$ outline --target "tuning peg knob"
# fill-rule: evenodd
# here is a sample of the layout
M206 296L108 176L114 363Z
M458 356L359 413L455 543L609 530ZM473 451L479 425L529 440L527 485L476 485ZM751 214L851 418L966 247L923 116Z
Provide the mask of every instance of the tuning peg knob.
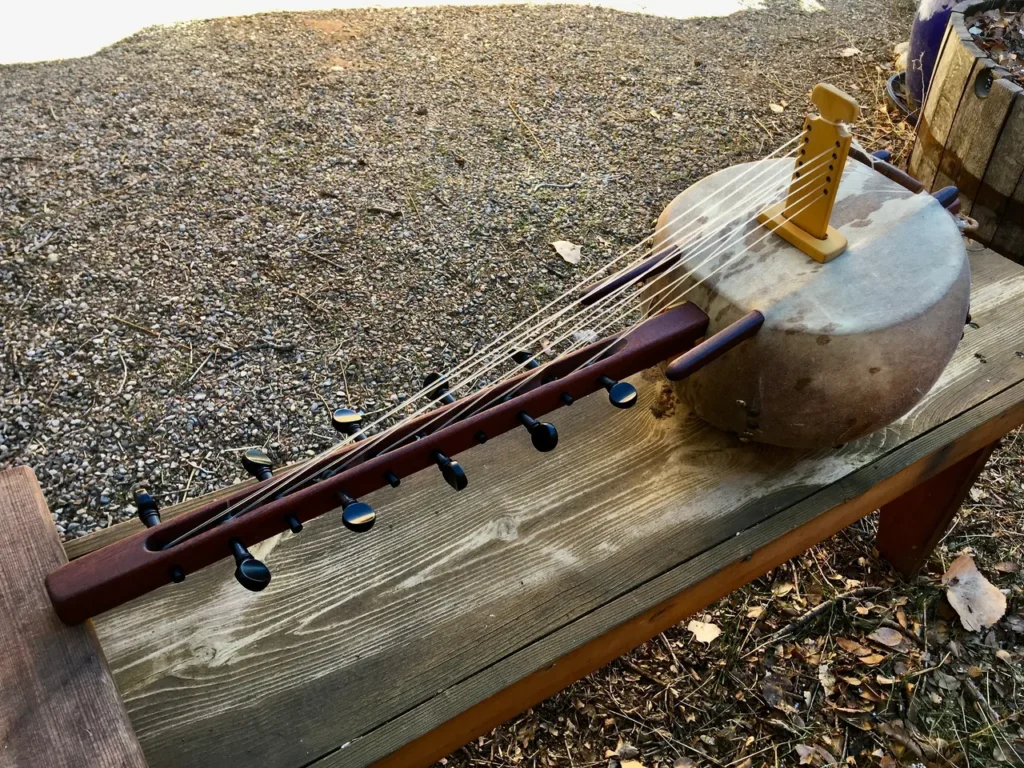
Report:
M354 532L361 533L369 530L373 527L376 515L372 507L364 502L359 502L342 490L338 495L343 511L342 520L345 527Z
M269 585L271 578L271 573L265 564L253 556L238 539L232 539L230 543L236 564L235 575L236 580L247 590L258 592L263 590Z
M598 380L601 385L608 391L610 403L615 407L623 409L629 408L636 404L638 397L636 388L632 385L626 382L617 381L603 374Z
M447 456L437 449L433 455L436 463L440 470L446 482L454 489L459 491L467 487L468 483L468 479L465 472L457 461Z
M272 461L266 453L259 449L251 448L244 453L242 460L242 465L246 473L260 481L269 480L272 476ZM303 527L301 522L293 515L287 515L286 521L290 530L294 533L300 533Z
M522 410L517 416L517 420L525 427L530 434L533 446L540 452L547 452L553 450L558 444L558 434L556 428L550 423L538 421Z
M449 393L449 388L447 382L441 374L434 372L429 374L423 379L423 387L429 387L436 384L436 386L428 392L428 397L432 400L439 401L446 406L456 402L456 398Z
M511 358L518 364L526 369L534 369L540 366L539 364L532 354L523 350L519 350L512 353Z
M135 494L135 500L137 508L137 516L147 529L158 525L161 521L158 506L153 497L144 489L139 489Z
M260 481L270 479L272 475L272 468L273 464L269 456L261 450L256 448L250 448L244 454L242 458L242 465L246 473Z
M352 409L346 408L337 408L332 415L332 425L338 433L348 436L354 436L354 441L360 441L366 439L366 435L361 432L362 414Z

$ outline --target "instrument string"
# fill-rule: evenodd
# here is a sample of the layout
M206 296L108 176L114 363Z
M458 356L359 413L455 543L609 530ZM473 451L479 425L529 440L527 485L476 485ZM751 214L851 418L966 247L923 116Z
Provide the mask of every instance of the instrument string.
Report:
M775 232L766 229L765 234L720 264L699 280L684 290L671 296L663 305L668 306L677 303L680 299L740 257L744 256L755 246ZM689 279L702 266L734 243L726 242L713 254L703 261L695 268L677 278L651 296L643 298L650 303L659 295ZM642 316L638 321L612 339L591 357L576 368L574 372L586 367L598 359L624 335L627 335L648 318ZM793 216L812 206L817 197L815 189L800 198L799 202L808 201L806 205L802 206ZM467 418L487 408L499 399L512 393L503 393L487 403L476 408L466 416ZM595 334L613 324L636 309L631 307L625 313L613 318L600 327ZM540 373L539 368L522 382L518 383L514 389L519 389ZM813 185L813 180L807 180L802 188ZM455 419L450 419L439 427L444 428ZM750 233L741 230L738 236L743 237ZM756 216L744 223L756 220Z
M437 429L442 429L460 418L467 418L488 407L499 399L504 399L513 395L542 372L539 368L509 391L503 392L494 399L477 408L467 415L463 416L469 408L474 406L469 402L460 409L455 408L450 416ZM684 274L652 295L643 297L649 302L692 276L694 270ZM604 308L593 320L612 313L635 298L635 296L626 296L614 305ZM628 307L623 311L615 314L596 331L592 333L599 336L600 330L616 323L636 308ZM731 245L730 236L720 245L717 250L698 265L697 269L709 261ZM378 455L394 449L414 436L407 435L398 439L390 445L378 451ZM590 343L590 339L582 338L571 344L569 348L558 355L564 355ZM812 165L821 159L823 165L825 156L830 154L831 150L828 150L805 162L805 166L809 171ZM574 335L578 331L572 330L550 344L552 348ZM642 279L642 275L636 277L615 291L620 294L631 285ZM354 455L343 457L340 469L343 469L358 457ZM797 193L813 183L812 178L796 184ZM700 255L702 251L696 250L679 264L685 263ZM740 224L741 228L757 219L756 213L748 219ZM705 241L715 237L721 230L715 230L705 237ZM428 421L424 428L431 425L445 414L439 414L435 419ZM741 231L740 235L744 237L747 233ZM667 247L675 247L676 243L672 243ZM670 299L666 304L671 304L674 299ZM799 202L808 198L802 197Z
M185 534L166 546L172 546L219 519L225 517L239 507L252 501L254 496L261 496L255 503L268 497L272 494L278 492L278 486L292 482L292 486L305 481L301 478L293 478L294 473L286 472L273 479L278 483L271 482L268 487L257 489L258 491L238 501L196 529ZM376 448L379 441L373 439L373 445L361 446L355 451L347 452L341 456L328 466L314 466L319 458L327 458L332 454L340 451L349 445L355 437L351 435L337 445L332 447L314 459L308 464L304 465L302 469L315 469L314 477L334 467L340 461L344 461L346 466L356 459L358 455L371 448ZM699 205L707 205L706 199L675 217L626 251L596 271L594 274L599 274L605 271L613 264L619 261L629 253L635 251L639 245L655 237L658 233L689 214ZM621 287L592 306L586 308L586 312L599 309L607 302L612 300L620 293L644 278L645 273L641 273L633 280ZM418 398L433 391L433 387L424 387L423 390L393 409L389 413L375 421L371 427L380 423ZM746 170L742 176L748 175L756 169L771 160L773 156L778 154L788 146L800 138L798 135L781 146L768 156L759 161ZM484 348L475 353L474 358L479 358L489 347L493 347L504 337L508 337L512 332L526 324L529 320L535 317L543 311L542 309L504 334ZM455 388L464 386L467 381L474 382L480 378L488 369L493 367L500 362L500 357L498 361L493 361L482 369L466 377L466 381L456 382ZM733 196L744 189L752 185L752 180L743 185L738 185L739 177L728 185L721 188L718 193L728 190L735 187L725 199ZM586 285L590 285L593 281L589 276L562 294L564 298ZM548 323L564 314L579 304L579 299L540 325L540 331ZM424 408L408 417L396 426L415 418L434 404L440 400L436 397ZM743 202L748 201L759 192L776 185L778 180L762 185L758 192L747 195ZM513 337L512 342L516 342L515 346L521 346L522 333L519 337ZM452 374L460 368L468 367L470 361L466 361L454 369ZM558 297L547 305L544 309L554 306L562 297ZM636 260L640 263L649 256L645 255ZM764 174L764 169L755 174L755 178ZM519 372L518 365L509 375ZM531 328L528 332L536 333L539 329ZM282 495L287 492L288 487L280 491ZM388 433L384 432L377 438L383 438ZM680 247L678 243L673 243L671 247ZM648 254L656 250L651 248ZM510 346L507 341L504 346ZM245 511L253 506L249 506ZM565 336L559 341L564 340Z
M584 306L576 315L564 320L548 330L549 333L571 323L582 315L599 310L603 304L609 302L638 282L643 281L647 276L645 270L592 305ZM778 187L783 178L778 178L763 184L755 194L751 194L732 206L732 209L744 209L748 207L750 202L766 190L771 192ZM508 361L504 355L470 375L465 381L449 387L453 389L463 386L467 383L474 383L485 374L502 363ZM653 253L655 257L673 248L677 248L681 251L672 259L678 259L682 257L684 248L691 244L684 239L681 243L676 241L652 250L645 254L644 258L650 258L649 254ZM355 460L363 452L376 448L378 444L376 439L372 445L360 446L352 455L347 454L338 461L344 460L348 464ZM719 233L720 229L712 229L710 233L704 235L699 239L698 245L713 238ZM513 374L518 373L526 363L515 365L512 371L501 379L502 380ZM414 418L429 410L429 405L422 408L409 418ZM685 261L700 255L698 250L686 257ZM321 472L333 468L333 464L318 468ZM560 341L576 332L574 328L559 340ZM722 215L718 221L729 221L730 217ZM428 422L421 427L425 429L434 422ZM650 267L660 266L662 262L650 264ZM383 439L387 433L383 433L376 438ZM656 231L660 232L672 223L668 224ZM783 172L781 176L788 176L788 172ZM707 205L707 198L701 203ZM706 224L700 228L706 229ZM414 437L410 435L404 439ZM519 347L525 346L519 343ZM679 217L671 220L676 221Z

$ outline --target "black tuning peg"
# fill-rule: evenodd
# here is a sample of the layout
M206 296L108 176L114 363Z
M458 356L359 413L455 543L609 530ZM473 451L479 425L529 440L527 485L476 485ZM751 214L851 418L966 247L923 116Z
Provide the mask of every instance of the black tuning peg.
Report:
M354 441L360 441L366 439L366 435L361 432L362 414L352 409L346 408L337 408L332 415L332 425L336 431L347 436L354 436Z
M531 353L523 350L519 350L512 353L511 358L518 364L525 367L527 369L534 369L540 366L539 364Z
M139 489L135 494L135 500L137 508L137 516L147 529L153 527L161 522L158 506L156 502L146 489Z
M400 483L400 479L394 472L389 470L383 474L384 478L389 484L393 488L399 487Z
M236 564L235 575L236 579L245 589L256 592L261 591L269 585L271 578L271 573L265 564L251 555L242 543L237 539L232 539L230 543Z
M442 474L446 482L454 489L459 491L467 487L468 483L468 479L460 464L455 460L447 456L438 450L435 450L433 455L434 459Z
M272 474L272 462L269 456L261 450L256 448L250 448L244 454L242 458L242 465L246 473L260 481L264 481L271 478Z
M540 452L547 452L553 450L558 444L558 434L556 428L550 423L538 421L525 412L521 411L517 414L517 419L527 430L530 434L533 446Z
M374 524L376 515L372 507L364 502L359 502L342 490L338 495L343 511L342 519L345 527L354 532L364 532L370 530Z
M623 409L629 408L636 404L638 395L635 387L627 382L617 381L603 374L598 380L601 385L608 391L610 403L615 407Z
M559 396L564 405L571 406L574 402L574 398L567 392L562 392ZM542 380L542 384L547 384L557 380L557 377L553 375L549 375Z
M261 482L272 478L272 461L266 453L259 449L251 448L244 453L242 460L242 466L247 473ZM301 522L293 515L287 515L286 521L290 530L294 533L300 533L303 527Z
M456 402L456 398L449 393L449 388L447 382L441 374L435 372L427 375L423 381L423 386L426 387L437 384L434 388L428 392L428 397L432 400L439 401L446 406Z

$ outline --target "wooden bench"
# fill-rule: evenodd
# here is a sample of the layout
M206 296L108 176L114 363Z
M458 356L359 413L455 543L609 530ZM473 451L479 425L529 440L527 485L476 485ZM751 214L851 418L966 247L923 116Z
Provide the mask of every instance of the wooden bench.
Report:
M238 588L227 561L95 620L98 645L86 629L66 630L45 609L42 575L56 563L53 527L39 525L42 499L25 469L0 475L0 595L10 592L4 579L15 578L26 595L0 603L0 639L54 653L67 646L109 661L114 687L101 663L80 668L63 660L59 678L39 688L45 657L13 669L12 653L0 658L4 691L0 706L0 766L33 745L41 765L73 764L47 758L46 739L60 739L90 766L141 764L126 717L151 767L223 766L414 766L431 762L880 507L878 549L903 573L910 574L929 556L997 440L1024 421L1024 269L986 250L972 252L974 321L939 383L908 416L878 434L834 450L808 453L742 443L701 423L676 400L655 370L637 378L643 406L619 413L595 396L557 414L562 443L553 454L537 454L520 435L509 434L460 457L470 477L470 488L456 495L426 471L368 500L378 509L379 523L369 535L352 535L331 514L253 549L275 572L271 588L257 595ZM40 728L52 709L75 713L74 698L110 714L101 721L115 733L113 753L79 729ZM72 559L138 529L134 520L65 545ZM36 690L30 707L19 700Z

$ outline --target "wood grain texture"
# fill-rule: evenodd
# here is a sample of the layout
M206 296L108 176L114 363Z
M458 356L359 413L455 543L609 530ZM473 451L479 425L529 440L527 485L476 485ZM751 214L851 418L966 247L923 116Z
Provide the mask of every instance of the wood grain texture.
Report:
M524 371L464 397L465 408L477 407L456 420L451 413L461 407L455 400L394 427L394 444L385 441L386 452L375 437L367 439L368 451L350 466L328 478L302 486L282 499L273 496L249 511L224 517L227 502L213 503L190 516L171 521L70 563L46 575L46 586L57 615L68 624L77 624L172 583L172 573L192 574L230 557L231 543L237 540L250 547L272 540L290 529L289 518L305 524L335 509L344 492L360 498L389 487L386 476L390 471L402 478L435 466L443 455L458 456L480 444L476 436L481 433L490 438L522 430L518 414L527 413L542 417L564 408L563 395L579 400L605 389L600 380L618 381L690 350L696 340L705 335L708 318L694 303L685 303L649 317L622 335L612 335L543 363L533 372ZM215 514L220 521L194 537L188 533L207 524ZM315 465L316 469L334 466L329 457ZM433 420L449 418L432 430L425 427ZM958 329L966 312L962 306L956 316ZM358 454L351 442L343 449ZM709 337L709 346L720 343Z
M0 471L0 677L0 768L75 768L86 765L97 768L145 767L145 761L91 626L67 627L56 618L43 587L44 574L65 562L64 552L36 478L27 466Z
M995 447L995 443L990 443L881 507L877 537L877 549L904 577L911 577L921 568L946 531Z
M911 156L909 167L910 174L921 181L929 191L936 191L935 179L938 172L944 146L950 131L973 64L973 59L959 42L951 24L947 29L929 88L929 92L918 123L917 138Z
M729 563L736 534L768 521L787 526L798 503L812 497L815 516L856 494L845 484L853 472L866 471L858 482L881 481L901 468L884 457L1024 379L1024 360L1016 355L1024 334L1022 270L989 252L973 254L975 329L969 329L956 356L935 388L913 412L892 427L838 451L798 452L739 442L693 419L655 371L638 380L644 401L630 412L614 412L601 397L591 397L558 414L563 441L553 454L534 453L524 435L509 434L465 455L471 487L459 495L442 486L434 470L412 476L396 491L379 492L368 499L379 511L378 527L362 538L345 533L332 514L313 522L299 537L281 536L254 551L276 572L271 588L257 596L238 589L226 563L99 618L97 626L144 749L154 766L232 765L305 766L329 755L338 761L342 744L359 745L344 765L362 765L437 725L435 714L475 703L456 694L459 685L564 629L579 646L590 639L583 620L610 605L629 606L635 616L680 590L652 599L643 586L692 561L700 579ZM509 684L558 658L565 650L503 670L497 681ZM407 717L416 723L398 732L380 730ZM480 701L499 689L473 688Z
M1013 105L1014 93L1010 88L993 83L987 96L979 97L975 87L976 82L995 65L989 58L974 59L962 97L947 139L937 175L933 184L935 190L953 184L960 189L964 213L969 214L993 156L993 152Z
M1019 263L1024 263L1024 174L1022 174L1007 205L1017 211L1016 215L1002 217L990 243L993 248L1009 256ZM1019 145L1016 151L1020 152Z
M973 236L1019 263L1024 262L1024 155L1019 151L1024 134L1024 91L976 45L965 24L965 15L996 8L1021 9L1024 4L1018 0L1004 0L1000 2L961 3L951 14L921 117L908 169L933 191L948 185L959 187L962 211L976 219L978 226Z
M1008 199L1012 198L1024 172L1024 152L1019 151L1024 144L1024 90L1004 78L993 83L993 93L1001 100L1010 96L1012 103L991 154L998 160L989 163L971 209L971 216L978 221L978 240L989 243L994 237L1007 206Z
M1024 419L1024 385L1018 385L1017 392L1002 393L976 412L949 423L929 439L907 444L884 459L886 472L905 460L913 462L879 482L876 467L871 464L843 482L847 493L858 483L872 484L867 490L807 520L800 516L774 518L751 530L740 532L736 542L723 544L633 592L588 616L447 690L446 694L385 725L360 742L345 746L315 764L321 768L364 762L367 754L385 754L372 768L405 768L425 766L603 665L848 526L915 484L933 480L928 477L975 447ZM556 653L559 647L572 649L523 678L502 687L508 671L530 667L530 657L543 657ZM670 593L675 588L679 592L620 624L614 623L631 612L648 595ZM814 515L822 500L812 497L798 506L806 514ZM500 688L500 692L479 700L481 690ZM712 573L701 578L700 561ZM578 646L580 635L594 637ZM458 708L476 700L467 710ZM408 742L410 734L423 734Z

